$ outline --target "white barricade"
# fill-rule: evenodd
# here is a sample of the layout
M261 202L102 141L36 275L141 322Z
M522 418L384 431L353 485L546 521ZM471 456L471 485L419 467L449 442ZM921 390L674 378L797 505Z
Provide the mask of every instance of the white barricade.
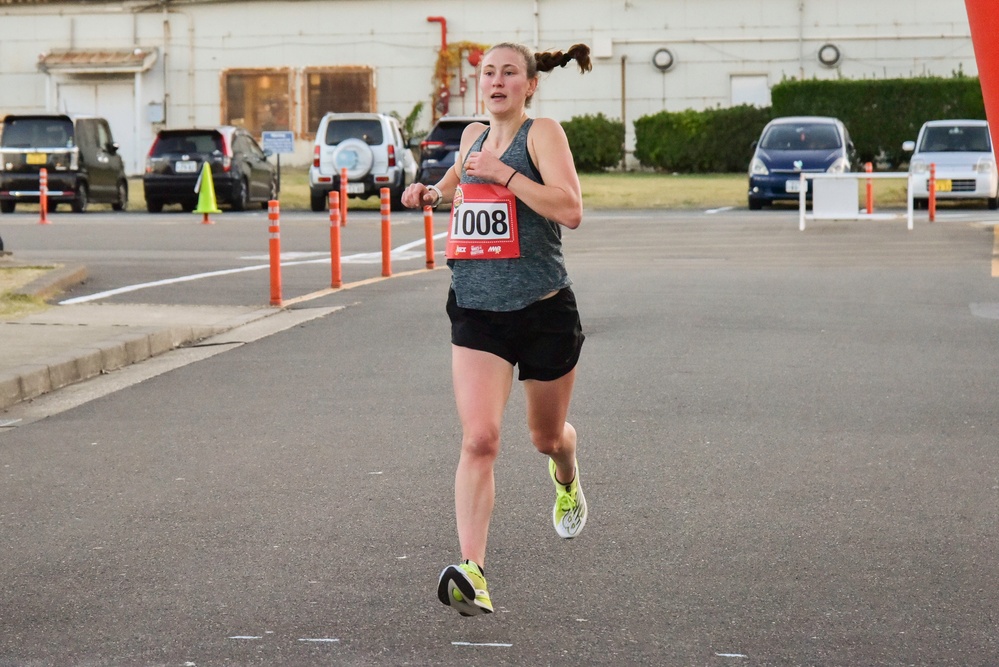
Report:
M844 220L899 218L898 214L869 214L861 210L859 203L859 184L862 179L906 179L907 183L907 230L913 230L913 207L912 181L909 172L848 172L839 174L817 173L801 173L799 195L799 229L804 231L807 219ZM806 215L806 205L807 179L813 180L812 215Z

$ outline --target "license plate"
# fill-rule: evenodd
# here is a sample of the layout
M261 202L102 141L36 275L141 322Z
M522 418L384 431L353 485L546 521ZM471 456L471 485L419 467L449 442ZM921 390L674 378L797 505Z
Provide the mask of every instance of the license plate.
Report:
M354 183L348 182L346 190L348 194L364 194L365 188L364 183Z
M937 192L952 192L952 183L951 179L935 179L935 188Z
M795 179L793 180L787 180L785 184L785 191L788 193L801 193L801 183L799 179ZM807 180L806 182L806 193L807 191Z
M196 173L197 169L197 163L193 161L177 161L175 164L175 173Z
M26 163L30 165L43 165L47 163L47 155L44 153L26 153Z

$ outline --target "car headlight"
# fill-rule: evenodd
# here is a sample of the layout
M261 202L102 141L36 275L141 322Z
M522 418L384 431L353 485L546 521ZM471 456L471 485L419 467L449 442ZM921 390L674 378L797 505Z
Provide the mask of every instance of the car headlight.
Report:
M849 165L848 161L844 157L840 157L833 162L828 169L826 173L835 174L840 174L845 172L849 170Z
M769 174L769 170L761 159L757 157L754 157L751 162L749 169L749 176L764 176Z
M925 161L921 159L913 159L910 163L910 172L914 174L921 174L927 172L927 165Z
M980 173L987 174L995 170L995 163L994 159L987 157L981 157L978 161L974 170Z

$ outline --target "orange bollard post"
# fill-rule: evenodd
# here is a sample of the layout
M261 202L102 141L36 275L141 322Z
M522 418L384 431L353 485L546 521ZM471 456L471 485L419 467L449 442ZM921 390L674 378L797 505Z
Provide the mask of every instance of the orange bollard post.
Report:
M331 278L331 288L340 288L342 285L340 223L340 211L339 196L337 192L331 191L329 195L330 227Z
M39 224L52 224L47 215L48 197L48 193L47 168L41 168L39 174L39 193L40 215Z
M268 205L269 233L270 286L270 306L282 306L281 266L280 261L280 212L278 200L270 200Z
M425 241L426 253L426 269L435 269L435 259L433 233L433 209L429 206L424 206L423 210L424 218Z
M348 196L347 191L348 177L347 168L341 168L340 185L339 191L340 201L340 225L345 226L347 222L347 210Z
M936 186L935 163L931 163L929 166L928 191L928 199L929 221L934 222L935 220L936 202Z
M867 177L866 182L866 210L867 214L873 214L873 192L872 179ZM874 167L870 161L865 164L865 172L872 173Z
M382 271L382 276L387 277L391 277L391 240L390 221L391 215L390 192L390 188L380 188L381 231Z

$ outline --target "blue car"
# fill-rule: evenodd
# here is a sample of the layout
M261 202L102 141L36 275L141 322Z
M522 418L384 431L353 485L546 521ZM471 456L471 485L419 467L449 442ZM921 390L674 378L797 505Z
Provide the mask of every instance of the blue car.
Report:
M845 125L837 118L813 116L776 118L764 127L760 139L753 144L754 152L748 171L749 180L748 203L750 210L758 210L779 200L800 200L800 173L842 173L850 171L854 148ZM811 200L811 182L806 180L806 198Z

